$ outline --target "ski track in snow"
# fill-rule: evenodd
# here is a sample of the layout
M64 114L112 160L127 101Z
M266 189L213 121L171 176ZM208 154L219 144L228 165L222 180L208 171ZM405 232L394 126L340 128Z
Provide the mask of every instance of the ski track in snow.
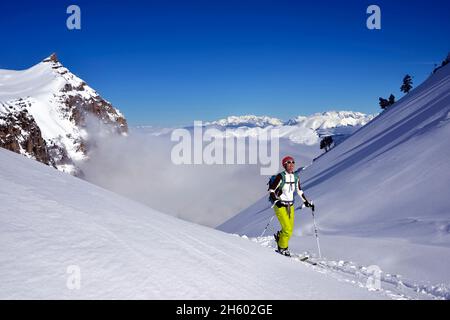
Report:
M450 288L443 284L434 285L430 283L422 283L409 279L404 279L401 275L386 273L382 271L380 275L381 289L374 289L367 285L373 280L373 274L370 270L369 266L360 265L350 261L341 261L328 260L324 258L321 259L316 255L309 252L297 253L291 252L291 259L307 265L320 273L328 274L335 279L342 282L347 282L359 287L378 291L387 298L399 300L432 299L439 300L450 300ZM276 247L275 239L271 236L255 237L240 236L236 234L234 235L252 241L275 251ZM318 263L316 265L299 260L305 256L309 257L311 262Z

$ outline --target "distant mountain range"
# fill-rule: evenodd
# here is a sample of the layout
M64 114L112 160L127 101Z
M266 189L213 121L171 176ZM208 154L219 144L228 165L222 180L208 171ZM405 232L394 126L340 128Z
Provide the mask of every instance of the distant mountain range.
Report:
M339 140L346 137L372 120L377 115L368 115L360 112L346 111L329 111L306 116L298 116L287 120L266 116L247 115L237 116L232 116L214 121L206 121L202 123L203 129L213 128L218 130L220 135L232 137L238 137L257 136L263 134L267 134L269 129L279 129L279 138L284 138L298 144L313 145L319 143L321 137L326 135L339 136ZM157 136L169 135L175 128L164 128L149 126L139 126L131 129L144 133ZM184 129L193 130L194 126L186 126Z

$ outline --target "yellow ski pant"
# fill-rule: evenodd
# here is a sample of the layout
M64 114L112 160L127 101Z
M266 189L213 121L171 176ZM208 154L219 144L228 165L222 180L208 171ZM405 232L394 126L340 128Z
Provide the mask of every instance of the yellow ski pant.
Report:
M288 248L288 244L289 240L292 235L294 227L294 207L292 204L290 207L290 214L287 207L280 207L274 206L274 210L277 217L281 226L281 231L279 234L278 246L281 248Z

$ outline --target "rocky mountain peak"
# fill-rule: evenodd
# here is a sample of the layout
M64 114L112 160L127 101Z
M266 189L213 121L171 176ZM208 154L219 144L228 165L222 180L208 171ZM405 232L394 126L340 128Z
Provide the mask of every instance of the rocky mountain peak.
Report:
M51 55L43 60L41 61L44 62L48 62L59 63L59 61L57 57L57 54L56 53L52 53Z
M53 166L62 171L77 175L82 175L75 163L87 159L89 148L95 145L96 130L100 128L108 130L110 134L126 135L128 131L127 121L120 111L79 78L62 65L54 52L38 64L26 70L18 71L0 70L0 85L2 89L0 96L0 146Z

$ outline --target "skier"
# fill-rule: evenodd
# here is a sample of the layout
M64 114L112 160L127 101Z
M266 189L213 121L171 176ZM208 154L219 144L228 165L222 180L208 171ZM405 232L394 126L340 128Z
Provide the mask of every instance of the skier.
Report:
M293 231L294 225L294 192L296 192L301 198L306 207L313 207L312 203L308 201L301 188L298 176L298 172L294 172L295 162L291 156L287 156L282 159L282 165L285 170L277 175L275 177L269 184L270 199L274 204L274 210L282 228L274 235L278 248L277 252L286 256L291 256L288 247L288 243Z

